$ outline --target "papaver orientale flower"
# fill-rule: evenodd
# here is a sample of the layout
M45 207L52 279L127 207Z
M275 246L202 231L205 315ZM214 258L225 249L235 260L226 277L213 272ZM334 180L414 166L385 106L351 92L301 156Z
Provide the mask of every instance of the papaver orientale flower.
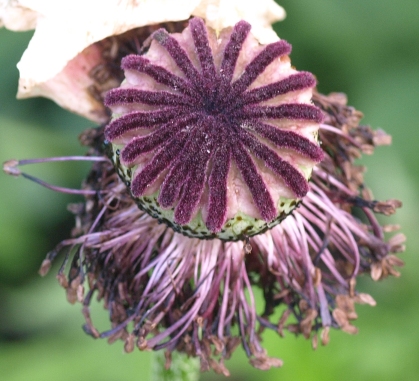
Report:
M95 161L83 187L85 202L69 206L77 221L71 237L49 253L40 270L44 276L58 253L67 253L58 277L71 303L82 302L86 323L83 330L94 338L124 339L126 350L166 350L168 366L173 350L199 358L202 370L211 369L228 375L224 362L241 343L253 367L265 369L282 364L281 360L270 358L262 347L261 332L270 329L282 336L286 330L312 340L314 346L328 343L330 327L354 334L355 303L375 304L373 297L356 290L356 277L368 273L376 280L399 273L393 268L403 264L394 254L404 249L402 233L385 238L398 227L380 225L374 214L391 215L401 204L398 200L376 201L363 181L363 168L353 163L364 153L371 154L375 146L390 143L389 135L359 124L362 114L346 104L344 94L320 95L315 90L315 76L295 70L290 63L291 45L275 37L269 25L276 17L264 17L253 25L254 14L244 12L249 3L228 2L245 21L236 20L234 14L222 12L226 2L192 2L180 22L175 18L152 19L145 24L130 24L124 29L108 30L99 42L91 41L50 78L39 82L59 104L105 124L85 132L80 141L90 149L84 159ZM111 328L99 333L88 310L93 297L100 299L110 314ZM28 177L17 166L31 162L26 160L5 162L5 172ZM80 98L81 109L70 98L90 91L100 108L94 108L90 97ZM282 10L269 1L263 2L267 15L276 10L278 19ZM261 289L264 305L257 308L254 290ZM87 62L89 71L71 70L82 67ZM85 55L96 48L97 56ZM149 2L139 3L134 12ZM120 27L119 14L113 18Z

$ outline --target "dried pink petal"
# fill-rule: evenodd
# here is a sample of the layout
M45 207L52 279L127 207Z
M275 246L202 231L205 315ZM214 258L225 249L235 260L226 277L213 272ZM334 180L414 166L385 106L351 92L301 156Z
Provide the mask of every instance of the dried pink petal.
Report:
M272 0L261 0L256 3L248 1L234 0L184 0L180 2L171 0L136 1L122 0L75 0L68 2L49 0L3 0L0 4L0 25L13 30L24 30L35 29L35 33L18 66L20 74L18 97L23 98L35 96L42 96L53 99L61 106L87 118L102 123L108 118L105 110L89 92L89 85L92 81L88 73L102 62L100 41L113 36L117 36L140 27L172 21L186 20L193 14L207 19L208 25L218 30L233 25L241 19L247 19L254 27L257 38L264 43L275 41L278 39L270 24L285 17L285 11Z

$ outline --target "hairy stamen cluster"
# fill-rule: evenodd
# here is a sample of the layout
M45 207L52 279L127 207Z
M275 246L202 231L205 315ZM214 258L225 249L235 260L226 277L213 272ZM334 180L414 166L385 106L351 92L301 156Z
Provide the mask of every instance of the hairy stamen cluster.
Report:
M314 170L309 190L300 208L278 225L263 234L252 237L243 243L185 237L138 209L126 188L119 180L113 165L104 158L102 128L82 134L82 143L90 147L89 153L96 161L84 185L85 203L70 206L76 217L76 227L71 238L64 241L46 257L40 272L45 275L54 259L62 250L67 252L58 276L61 285L66 288L68 301L81 301L86 322L84 331L96 338L106 338L111 342L120 339L125 341L124 351L131 352L136 347L142 350L165 350L169 365L171 352L178 351L200 359L202 370L213 369L217 372L228 374L225 363L240 343L253 366L262 369L282 365L281 361L268 356L261 343L261 332L266 328L282 335L286 331L312 340L313 347L329 342L329 329L334 328L353 334L358 330L352 323L356 318L355 303L376 305L372 297L357 290L356 279L360 274L370 274L375 281L390 275L399 276L397 268L404 263L395 254L404 250L404 237L401 233L388 237L397 227L381 226L374 213L393 214L401 204L398 200L375 201L363 180L363 169L353 163L364 153L371 153L376 145L389 144L391 138L384 133L359 124L361 113L346 105L346 97L336 94L325 96L314 93L313 101L325 112L325 122L319 131L326 157ZM89 308L95 299L103 301L112 326L101 333L96 327ZM257 305L253 290L260 290L264 303ZM16 168L9 163L10 174L16 174Z
M141 208L186 235L229 240L236 240L259 233L275 225L285 217L308 192L308 181L314 164L324 157L316 141L318 126L323 117L322 112L310 102L312 89L315 85L315 78L309 73L296 71L291 68L288 57L292 47L286 42L280 41L261 47L250 34L250 25L243 21L218 36L199 19L194 18L182 34L169 35L163 28L154 33L149 51L144 56L129 55L121 61L127 79L118 89L110 90L104 103L114 112L114 120L105 128L106 139L112 143L112 154L120 175L126 182Z

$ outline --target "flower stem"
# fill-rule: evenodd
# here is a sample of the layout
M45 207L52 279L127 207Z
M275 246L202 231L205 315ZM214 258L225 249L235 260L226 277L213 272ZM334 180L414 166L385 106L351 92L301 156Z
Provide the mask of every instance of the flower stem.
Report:
M189 357L187 355L173 351L171 355L172 356L170 370L165 368L166 359L163 351L153 351L152 371L151 380L154 381L199 381L199 371L200 367L198 359Z

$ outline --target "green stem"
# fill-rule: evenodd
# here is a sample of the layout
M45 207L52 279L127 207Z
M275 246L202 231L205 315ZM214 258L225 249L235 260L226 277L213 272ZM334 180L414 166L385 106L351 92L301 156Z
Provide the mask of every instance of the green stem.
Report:
M166 361L163 350L153 352L152 372L151 379L153 381L199 381L200 368L199 359L189 357L184 354L176 352L172 352L172 358L170 370L165 369L165 363Z

